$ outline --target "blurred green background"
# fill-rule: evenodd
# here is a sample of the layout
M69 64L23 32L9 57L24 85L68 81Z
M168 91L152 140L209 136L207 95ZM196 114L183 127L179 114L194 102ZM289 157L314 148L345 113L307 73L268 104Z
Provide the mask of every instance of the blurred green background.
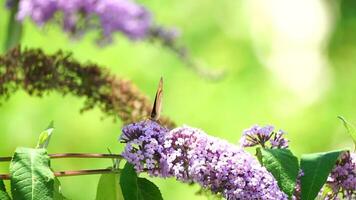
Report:
M79 41L70 40L56 25L49 25L40 29L28 20L24 24L24 34L21 42L24 47L39 47L50 53L61 49L73 52L74 57L84 62L91 61L105 66L118 76L132 80L142 91L153 99L159 77L164 76L165 86L163 113L175 121L178 125L185 124L203 129L208 133L235 143L239 140L242 130L254 124L271 124L288 132L291 147L298 156L305 153L331 150L335 148L352 148L352 143L342 125L337 119L337 115L343 115L350 121L356 123L356 6L353 0L341 1L311 0L225 0L218 1L208 0L159 0L153 1L141 0L153 13L157 23L178 28L183 32L179 42L185 44L191 51L193 55L211 69L227 69L227 75L223 80L216 82L207 81L193 72L171 53L160 46L149 42L132 42L119 35L115 37L115 44L100 49L94 42L98 33L90 33ZM123 147L117 141L122 125L119 120L114 123L111 118L101 119L105 115L98 110L93 110L80 115L79 110L85 100L72 96L63 97L53 92L43 98L30 97L23 92L18 92L0 106L0 156L10 156L17 146L35 146L39 134L52 119L56 127L49 149L49 153L70 152L86 152L107 153L107 147L119 154ZM94 199L98 175L87 176L61 178L64 195L72 199ZM159 186L165 199L173 200L190 199L206 199L195 195L198 187L180 183L172 179L164 180L152 178ZM111 164L111 160L92 160L62 159L53 161L54 170L105 168ZM2 5L0 11L0 41L4 41L9 13ZM8 173L8 164L0 163L0 173Z

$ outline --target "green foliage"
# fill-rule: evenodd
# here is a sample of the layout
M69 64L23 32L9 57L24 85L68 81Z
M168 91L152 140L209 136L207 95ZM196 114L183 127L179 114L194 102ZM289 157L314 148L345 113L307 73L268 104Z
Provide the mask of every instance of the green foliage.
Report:
M47 128L47 129L40 133L39 140L38 138L38 143L36 148L45 148L45 150L48 146L53 130L54 130L53 121L51 121L48 127Z
M307 154L302 156L301 161L301 169L303 170L304 174L301 179L301 196L302 200L314 200L317 195L322 187L325 183L329 174L333 168L338 158L343 151L339 150L337 151L325 152L321 153Z
M163 200L163 199L158 187L154 184L148 180L144 178L138 178L134 168L132 164L126 163L121 175L120 182L121 187L123 195L125 200Z
M263 149L263 147L260 151L262 155L262 162L269 172L273 173L272 174L278 182L278 184L282 191L286 193L290 197L292 196L296 183L296 179L298 174L299 168L298 159L292 153L289 149Z
M158 187L153 183L147 179L143 178L138 178L137 180L139 191L139 199L144 200L163 200L162 196Z
M131 199L133 200L137 200L139 199L138 190L137 175L133 166L132 164L126 163L121 175L120 180L120 184L124 198L125 198L125 200Z
M263 46L271 41L267 38L249 34L250 26L250 17L245 17L246 12L257 6L246 1L224 0L220 2L202 0L192 1L168 1L164 3L145 0L143 2L151 8L157 21L172 25L178 24L183 33L183 39L192 49L194 54L205 62L210 63L215 67L229 67L228 79L216 84L208 84L191 74L188 70L180 69L181 65L171 54L163 52L156 46L138 42L133 45L123 38L117 39L117 45L113 45L108 48L97 48L90 37L75 43L67 39L58 27L46 26L42 32L29 20L25 20L23 36L21 42L22 47L39 47L48 52L54 52L60 49L73 52L74 57L82 61L98 62L112 69L115 73L123 75L128 79L133 80L140 89L152 95L156 86L155 82L161 74L168 79L164 102L164 112L182 122L196 124L214 134L233 142L237 140L236 130L243 130L249 124L271 122L282 125L284 129L289 131L289 138L297 146L296 153L324 151L337 143L332 141L337 137L339 124L334 123L334 116L341 111L351 119L356 119L356 109L354 102L356 98L355 66L356 60L356 19L356 1L349 0L333 1L323 1L320 8L326 8L324 15L334 19L327 21L327 29L315 29L315 31L337 31L328 33L336 44L330 47L330 53L324 55L333 58L329 66L332 79L322 78L321 83L325 82L327 93L311 103L303 104L310 94L306 90L303 96L297 96L287 89L286 84L280 84L269 68L265 68L257 58L263 54L256 53L256 42L263 42L262 48L270 48ZM76 112L82 105L82 100L68 96L53 94L48 98L38 99L32 98L22 92L17 94L1 107L1 154L10 154L10 149L14 149L19 142L26 142L37 133L31 133L26 130L35 129L42 130L43 120L49 117L66 125L61 128L61 137L66 138L51 143L52 149L95 152L110 146L117 152L120 148L113 136L118 134L118 124L114 124L109 120L99 121L99 110L82 115ZM87 176L85 184L75 181L66 181L65 192L75 195L72 199L93 199L98 176ZM164 195L169 199L175 199L177 194L183 193L187 199L195 199L193 187L186 187L161 179L160 182L163 187L175 187L165 191ZM1 39L5 37L9 12L1 5L0 18ZM70 166L74 163L72 159L60 161L63 166ZM77 162L76 168L85 168L88 162ZM105 166L107 161L103 159L96 163ZM17 138L12 129L20 123L16 132ZM327 36L324 40L324 46L328 46ZM88 139L100 137L100 141ZM274 58L277 59L287 59L290 57ZM88 187L92 190L83 193ZM318 86L312 90L318 92ZM329 6L330 2L338 5ZM303 79L298 86L303 86ZM267 24L260 21L262 25Z
M56 200L64 200L68 199L62 194L61 188L61 184L58 178L55 178L54 181L54 192L53 196L54 194L53 199Z
M346 120L346 119L341 116L338 116L338 117L343 123L347 131L350 135L353 140L355 146L354 147L356 151L356 130L355 126L347 121Z
M102 174L99 180L98 186L97 189L96 200L124 200L124 197L123 197L120 185L120 172L113 174Z
M11 199L8 194L6 190L5 186L3 182L4 181L0 179L0 200L9 200Z
M12 195L15 200L30 200L34 199L49 200L53 200L54 182L54 175L50 168L50 162L49 157L45 149L35 149L19 147L16 150L10 165L11 185Z

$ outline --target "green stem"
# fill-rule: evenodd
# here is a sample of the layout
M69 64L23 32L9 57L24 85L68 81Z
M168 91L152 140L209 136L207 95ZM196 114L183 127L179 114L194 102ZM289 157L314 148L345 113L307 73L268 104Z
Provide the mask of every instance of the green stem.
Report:
M15 0L10 3L12 4L10 8L10 15L7 27L7 34L4 46L4 50L6 51L9 49L14 47L19 44L20 38L21 40L22 30L22 24L16 20L16 16L18 9L19 4L19 0Z
M256 147L256 156L261 165L262 167L263 165L262 158L262 154L261 149L259 146L257 149Z

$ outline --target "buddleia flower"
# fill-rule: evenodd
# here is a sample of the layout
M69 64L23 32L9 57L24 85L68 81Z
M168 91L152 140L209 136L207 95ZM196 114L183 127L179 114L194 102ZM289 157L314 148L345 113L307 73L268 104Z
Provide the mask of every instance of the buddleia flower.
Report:
M47 0L20 0L17 15L17 20L22 21L29 18L37 24L37 25L42 26L51 21L60 22L64 30L72 34L80 33L87 30L100 28L102 33L102 40L111 41L113 33L120 32L132 40L143 39L149 34L152 23L150 12L143 6L131 0ZM6 3L11 6L11 0Z
M174 177L182 182L197 183L204 188L221 195L228 200L249 199L259 199L264 200L270 199L287 200L288 196L279 189L277 182L272 175L263 167L259 163L255 158L238 146L221 139L214 137L208 135L201 130L187 126L179 127L172 130L168 130L153 121L148 120L128 125L123 128L120 140L126 143L125 149L122 155L126 160L134 165L137 172L148 172L151 176L170 177Z
M339 198L351 200L356 199L356 154L348 151L343 153L342 153L335 166L329 176L327 180L326 186L332 190L327 194L325 199L339 199Z

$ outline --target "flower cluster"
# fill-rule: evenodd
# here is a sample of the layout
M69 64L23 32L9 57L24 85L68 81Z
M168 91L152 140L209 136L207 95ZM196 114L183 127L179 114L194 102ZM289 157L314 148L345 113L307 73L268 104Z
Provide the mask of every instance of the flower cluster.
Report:
M240 145L243 147L251 147L255 146L260 145L265 148L268 143L266 142L269 142L271 148L288 148L288 145L289 141L283 137L285 133L284 131L280 130L276 132L274 131L274 127L272 126L266 126L262 127L257 125L255 125L250 128L243 131L243 134L240 140Z
M136 170L140 172L144 171L148 172L151 176L159 176L164 177L168 176L167 173L167 166L166 157L163 146L164 141L164 137L168 130L157 123L153 121L147 120L136 123L132 123L124 127L122 131L123 133L120 137L121 142L127 143L124 151L122 155L126 160L134 165Z
M351 153L347 151L342 154L341 155L332 171L329 175L326 183L319 193L317 199L330 200L340 200L340 198L349 200L356 199L356 153ZM294 194L292 198L294 200L301 200L301 177L305 174L301 171L300 171L297 178L296 188Z
M61 0L20 0L19 5L19 9L17 15L17 19L21 21L28 17L29 17L37 24L41 26L57 16L61 16L58 18L62 23L64 30L71 33L80 32L80 29L97 26L95 24L89 24L95 21L95 17L99 19L103 35L106 40L111 40L112 33L119 31L131 39L142 39L148 34L151 23L151 14L143 7L130 0Z
M153 176L174 177L183 182L195 182L215 193L221 194L225 198L230 200L245 199L276 199L283 200L289 198L279 188L277 182L269 172L259 164L257 160L238 146L231 144L226 141L207 135L201 130L185 126L173 129L169 131L155 122L148 120L124 126L120 140L126 142L127 144L123 153L123 157L133 164L138 172L146 171Z
M337 161L336 165L333 169L327 180L327 185L331 190L332 191L327 194L327 199L337 199L339 195L340 196L344 199L356 199L356 154L354 153L346 152L341 155L341 156L339 160Z

